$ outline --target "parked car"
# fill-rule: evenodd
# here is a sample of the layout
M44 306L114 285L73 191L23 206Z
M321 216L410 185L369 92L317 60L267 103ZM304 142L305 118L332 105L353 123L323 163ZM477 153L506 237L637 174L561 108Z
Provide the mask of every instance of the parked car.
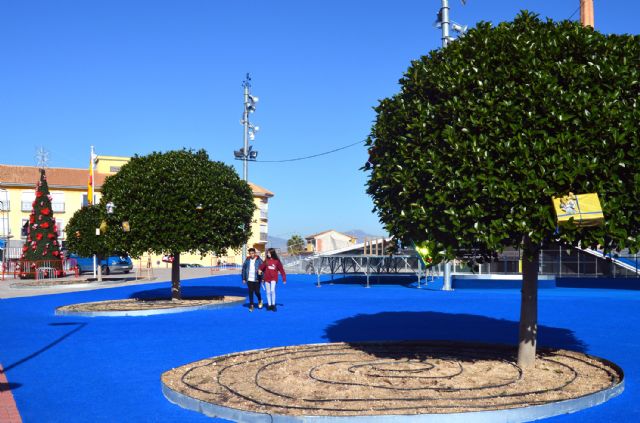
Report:
M133 268L133 264L131 258L126 254L114 253L105 259L101 260L100 265L102 269L102 274L108 275L112 273L129 273ZM75 260L79 273L93 272L93 257L81 257L75 254L68 254L68 260Z

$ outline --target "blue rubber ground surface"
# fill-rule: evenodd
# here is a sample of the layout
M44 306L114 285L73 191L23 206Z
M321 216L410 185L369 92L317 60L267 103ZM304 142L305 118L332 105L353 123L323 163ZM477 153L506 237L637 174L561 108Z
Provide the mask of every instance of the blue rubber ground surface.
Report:
M315 288L315 277L291 275L287 285L278 284L279 312L256 311L250 314L245 306L145 317L86 317L54 316L54 309L59 306L80 302L169 294L169 283L23 298L0 300L0 357L24 422L189 422L212 421L204 416L169 403L161 393L160 375L168 369L211 356L249 349L308 343L363 340L440 339L516 344L520 295L518 290L459 290L450 292L422 289L400 284L379 284L367 289L357 283L323 283L322 288ZM640 291L563 288L539 290L539 345L573 349L611 359L626 371L626 390L621 396L595 408L546 420L552 422L640 422L640 338ZM186 295L225 294L246 295L238 275L183 281Z

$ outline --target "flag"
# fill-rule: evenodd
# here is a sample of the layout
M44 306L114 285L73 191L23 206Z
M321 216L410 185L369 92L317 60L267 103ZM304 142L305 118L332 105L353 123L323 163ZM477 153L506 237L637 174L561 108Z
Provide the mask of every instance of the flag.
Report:
M98 155L95 155L92 146L91 152L88 183L87 192L87 200L89 205L93 205L94 193L94 173L95 161Z

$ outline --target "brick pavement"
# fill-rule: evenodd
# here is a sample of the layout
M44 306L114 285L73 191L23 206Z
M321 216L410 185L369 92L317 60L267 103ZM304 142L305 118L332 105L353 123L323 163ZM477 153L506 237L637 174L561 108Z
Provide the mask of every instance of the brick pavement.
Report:
M23 423L21 418L11 391L10 386L1 364L0 367L0 422L7 423Z

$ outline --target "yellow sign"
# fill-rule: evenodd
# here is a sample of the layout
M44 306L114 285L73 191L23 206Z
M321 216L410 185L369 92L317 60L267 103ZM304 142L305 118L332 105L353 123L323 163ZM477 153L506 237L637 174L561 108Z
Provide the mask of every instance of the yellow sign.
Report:
M575 225L579 227L588 227L600 225L604 223L604 217L601 205L597 193L581 194L575 194L571 193L561 197L552 197L552 201L557 218L559 224L567 223L572 218Z

